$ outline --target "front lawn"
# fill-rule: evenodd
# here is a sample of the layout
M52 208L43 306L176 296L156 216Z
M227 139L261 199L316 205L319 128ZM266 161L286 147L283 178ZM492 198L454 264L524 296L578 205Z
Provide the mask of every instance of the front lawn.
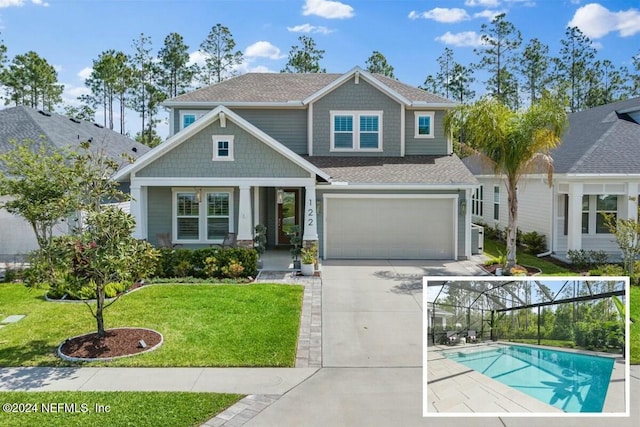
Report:
M537 267L542 271L542 275L554 276L575 275L579 274L557 264L537 257L537 256L525 253L522 249L518 248L516 254L517 264L524 266ZM495 240L484 239L484 250L485 254L491 257L497 257L506 254L506 244Z
M301 286L266 284L238 285L158 285L145 287L122 298L104 312L106 328L123 327L141 327L154 329L163 334L165 342L158 350L145 354L103 363L92 363L92 366L197 367L252 366L294 367L303 291ZM68 337L96 331L95 322L84 303L54 303L43 300L44 291L28 289L18 284L2 284L0 288L0 320L11 314L26 314L25 319L0 329L0 366L70 366L55 356L56 347Z
M131 426L144 427L167 426L186 427L199 426L239 400L243 396L232 394L166 392L2 392L0 396L0 401L3 405L3 410L0 414L0 425L10 427L45 426L57 427L88 426Z

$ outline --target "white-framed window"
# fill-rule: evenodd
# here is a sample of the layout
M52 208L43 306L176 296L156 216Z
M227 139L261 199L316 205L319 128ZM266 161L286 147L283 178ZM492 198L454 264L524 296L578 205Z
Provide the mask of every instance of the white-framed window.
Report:
M602 214L610 215L615 222L618 209L618 195L583 195L582 200L582 234L609 234L610 230L606 224L605 216Z
M500 187L497 185L494 186L493 201L493 218L495 221L499 221L500 205Z
M192 124L206 113L205 111L199 111L196 110L192 111L180 111L180 131L186 128Z
M173 188L173 229L172 236L175 243L218 243L222 242L226 234L234 229L233 218L233 188L211 188L195 189Z
M481 187L476 188L472 196L471 202L472 204L471 208L472 210L472 215L483 216L483 185L479 186Z
M234 161L234 135L213 135L213 161Z
M414 125L415 132L414 137L417 139L434 138L434 133L435 113L433 112L415 111L415 127Z
M331 151L382 151L382 111L330 111L331 126L330 147Z

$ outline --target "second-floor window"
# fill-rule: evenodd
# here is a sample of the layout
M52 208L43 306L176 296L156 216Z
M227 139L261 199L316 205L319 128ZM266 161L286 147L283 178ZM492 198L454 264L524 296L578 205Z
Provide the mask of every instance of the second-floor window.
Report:
M342 111L332 111L330 115L331 119L331 151L382 151L382 111L362 111L358 112Z
M434 123L434 112L426 112L420 111L415 113L415 133L414 137L418 139L423 138L434 138L434 131L433 127Z

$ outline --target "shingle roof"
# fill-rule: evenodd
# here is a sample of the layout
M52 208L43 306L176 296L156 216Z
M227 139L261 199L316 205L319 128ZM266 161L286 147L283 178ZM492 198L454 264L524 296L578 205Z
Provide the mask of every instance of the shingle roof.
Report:
M352 157L304 156L304 158L330 175L334 182L347 182L351 184L410 184L449 185L475 185L479 183L455 154L451 156L416 156L394 157Z
M640 97L608 104L579 112L569 114L569 127L563 136L561 144L551 152L554 163L554 173L582 174L640 174L640 124L632 120L625 112L636 109L640 112ZM479 157L471 156L463 159L464 164L476 175L487 174L493 174L493 170L481 162Z
M632 109L640 110L640 97L612 103L569 115L569 129L565 134L559 147L552 152L554 160L555 173L608 174L640 173L640 124L630 120L628 116L620 112Z
M65 116L54 113L44 112L22 106L18 106L0 110L0 154L11 149L10 141L22 141L27 140L38 141L43 137L58 148L78 148L79 144L90 139L111 158L120 160L122 152L135 158L147 152L150 148L116 132L86 121L73 121Z
M306 99L343 76L343 74L333 73L247 73L229 79L217 84L199 89L179 96L166 101L170 104L179 103L204 103L208 102L220 104L237 103L271 102L275 103L300 102ZM420 89L381 75L373 74L372 77L409 100L415 102L440 103L454 104L451 101Z

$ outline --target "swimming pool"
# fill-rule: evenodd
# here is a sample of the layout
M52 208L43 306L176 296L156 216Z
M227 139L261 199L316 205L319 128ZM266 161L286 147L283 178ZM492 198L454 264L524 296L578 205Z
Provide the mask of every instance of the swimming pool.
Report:
M602 412L614 363L614 358L594 356L546 349L512 345L497 345L489 347L468 348L442 352L446 357L548 404L567 412Z

